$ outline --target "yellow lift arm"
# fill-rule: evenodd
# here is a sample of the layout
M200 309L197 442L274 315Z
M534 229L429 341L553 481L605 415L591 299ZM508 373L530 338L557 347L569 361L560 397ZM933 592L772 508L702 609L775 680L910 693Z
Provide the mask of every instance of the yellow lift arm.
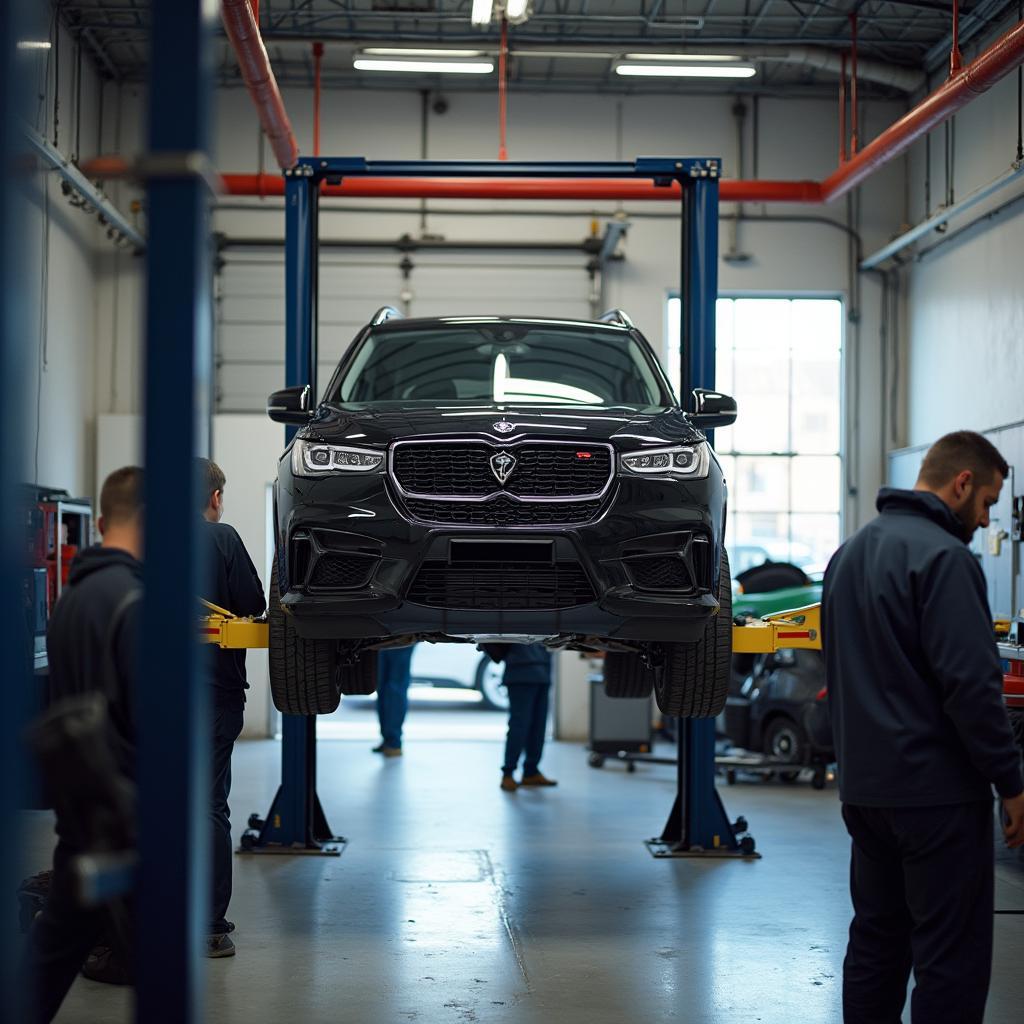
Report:
M227 610L201 599L201 603L212 613L200 621L200 638L202 642L214 644L222 648L233 649L267 648L269 644L269 627L267 621L239 617Z

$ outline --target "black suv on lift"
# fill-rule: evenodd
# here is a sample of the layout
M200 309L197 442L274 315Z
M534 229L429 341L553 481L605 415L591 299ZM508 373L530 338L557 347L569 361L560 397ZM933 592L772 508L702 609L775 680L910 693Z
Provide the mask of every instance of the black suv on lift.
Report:
M274 503L276 550L270 601L270 678L276 707L290 714L330 713L343 693L371 693L376 687L376 650L420 640L542 642L551 648L605 652L605 687L612 697L648 696L653 688L663 713L689 717L717 716L725 704L731 671L731 582L725 546L726 490L720 467L701 429L730 424L736 417L735 401L711 391L695 391L695 413L681 409L651 347L619 310L595 322L527 317L471 316L413 320L385 308L356 336L315 407L308 387L289 388L270 396L267 412L275 421L302 426L281 459Z

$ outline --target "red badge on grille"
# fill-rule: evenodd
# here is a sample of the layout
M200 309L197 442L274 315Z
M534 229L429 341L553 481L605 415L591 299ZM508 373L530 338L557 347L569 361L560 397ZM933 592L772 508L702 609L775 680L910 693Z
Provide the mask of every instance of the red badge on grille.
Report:
M576 455L577 459L590 459L592 456L590 452L581 451L577 451Z

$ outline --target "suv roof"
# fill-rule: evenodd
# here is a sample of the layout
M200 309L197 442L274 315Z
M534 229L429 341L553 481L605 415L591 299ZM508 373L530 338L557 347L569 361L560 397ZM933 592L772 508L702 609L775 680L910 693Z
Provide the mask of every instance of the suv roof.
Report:
M624 333L636 329L622 323L602 320L589 320L543 316L473 315L409 318L405 318L399 313L381 319L384 310L380 310L371 320L369 324L377 330L399 330L423 327L429 325L458 324L488 324L507 323L530 324L548 324L562 326L576 326L588 329L604 329Z

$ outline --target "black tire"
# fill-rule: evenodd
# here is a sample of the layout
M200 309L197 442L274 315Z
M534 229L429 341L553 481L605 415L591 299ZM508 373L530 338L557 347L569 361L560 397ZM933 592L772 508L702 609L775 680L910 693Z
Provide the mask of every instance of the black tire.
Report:
M770 760L802 765L806 763L808 752L808 741L805 731L797 722L785 715L779 715L771 720L765 730L762 748L763 752ZM792 773L782 772L779 776L785 779L786 775L792 774L795 780L800 772L796 771Z
M269 637L269 679L274 706L283 714L300 715L331 714L338 708L340 697L338 681L338 642L330 640L306 640L297 635L290 617L281 608L277 563L276 557L273 564L268 611Z
M588 757L588 765L593 768L599 769L603 767L605 763L605 757L597 753L590 753Z
M706 626L703 638L695 643L672 643L663 645L663 662L655 673L654 694L662 714L685 718L714 718L722 712L727 700L731 674L732 634L732 591L728 557L723 548L721 557L718 594L720 610Z
M608 652L604 658L603 681L605 694L610 698L624 699L650 698L654 685L654 672L644 664L639 654L631 652Z
M339 690L341 695L362 696L371 695L376 691L378 680L378 650L369 650L363 652L353 663L349 664L342 659L338 671Z

